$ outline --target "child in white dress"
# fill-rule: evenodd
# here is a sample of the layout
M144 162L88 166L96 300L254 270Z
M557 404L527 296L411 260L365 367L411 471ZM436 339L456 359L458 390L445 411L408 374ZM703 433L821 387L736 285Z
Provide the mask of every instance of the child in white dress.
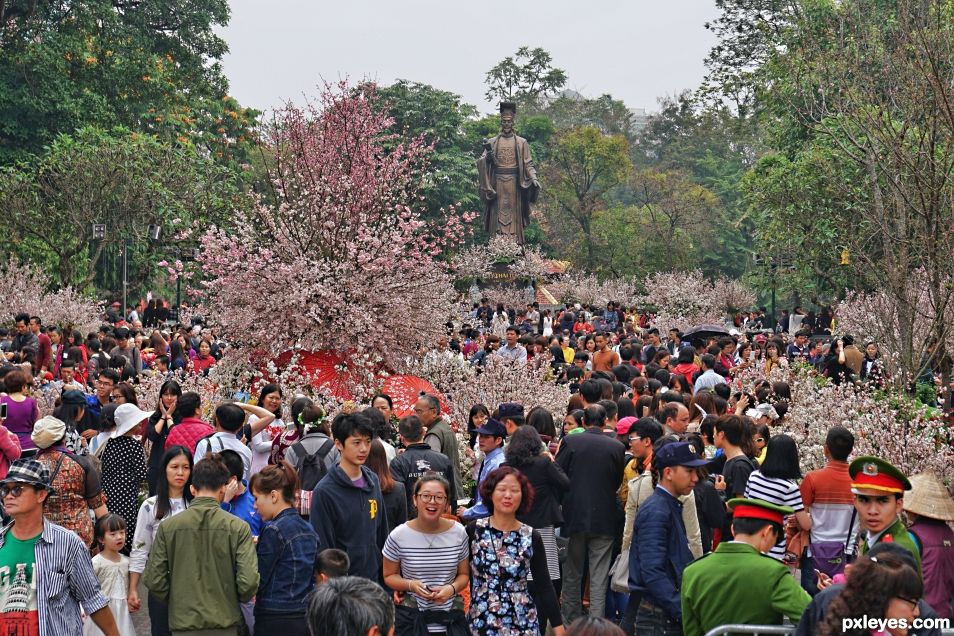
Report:
M126 539L126 523L122 516L110 513L97 520L95 527L95 540L102 551L92 558L93 569L100 583L102 593L109 601L109 608L113 614L120 636L137 636L130 614L127 602L129 574L129 559L118 551L124 547ZM87 615L84 625L84 636L105 636Z

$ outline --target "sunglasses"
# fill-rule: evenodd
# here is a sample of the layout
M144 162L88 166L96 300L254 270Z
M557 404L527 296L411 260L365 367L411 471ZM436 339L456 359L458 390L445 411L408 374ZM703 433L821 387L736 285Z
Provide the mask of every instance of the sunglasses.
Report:
M6 498L7 496L12 494L15 497L19 497L28 486L21 484L11 486L5 485L0 485L0 499Z

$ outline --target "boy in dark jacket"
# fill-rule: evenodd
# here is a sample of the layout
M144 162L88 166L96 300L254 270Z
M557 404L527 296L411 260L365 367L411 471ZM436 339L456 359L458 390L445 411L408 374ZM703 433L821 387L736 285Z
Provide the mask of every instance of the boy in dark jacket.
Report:
M360 413L338 415L332 423L332 434L341 459L317 485L313 491L310 513L310 520L319 537L319 552L332 547L344 551L350 559L349 574L381 582L382 570L381 551L389 532L389 528L378 479L372 471L364 466L369 452L373 433L373 426L367 417Z
M682 505L678 498L692 492L698 480L697 468L707 463L692 450L689 442L672 442L666 437L656 443L652 468L657 480L656 489L638 510L630 550L630 590L642 597L636 617L636 633L678 635L682 633L681 624L682 620L680 590L683 571L692 559L681 511Z

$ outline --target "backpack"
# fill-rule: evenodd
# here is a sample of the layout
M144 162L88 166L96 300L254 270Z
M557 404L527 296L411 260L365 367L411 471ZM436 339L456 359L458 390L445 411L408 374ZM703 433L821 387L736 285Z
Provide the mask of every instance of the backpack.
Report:
M326 474L327 470L325 463L325 459L335 445L331 439L327 439L314 453L308 454L300 441L295 443L291 448L295 451L296 459L296 470L300 477L301 490L311 491Z
M312 491L328 472L324 460L334 447L334 440L328 439L313 453L308 454L300 441L295 443L291 448L295 452L296 458L295 468L299 475L300 483L299 513L304 516L308 516L310 512L310 506L312 495Z

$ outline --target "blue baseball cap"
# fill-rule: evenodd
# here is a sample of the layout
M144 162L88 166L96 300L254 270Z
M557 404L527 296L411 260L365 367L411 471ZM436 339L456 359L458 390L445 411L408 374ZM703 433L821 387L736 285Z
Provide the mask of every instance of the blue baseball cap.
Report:
M500 421L490 418L483 425L474 431L479 434L490 435L496 437L507 438L507 431L505 426Z
M675 442L666 445L658 451L655 457L659 467L663 468L676 466L695 467L705 466L708 461L697 454L689 442Z

